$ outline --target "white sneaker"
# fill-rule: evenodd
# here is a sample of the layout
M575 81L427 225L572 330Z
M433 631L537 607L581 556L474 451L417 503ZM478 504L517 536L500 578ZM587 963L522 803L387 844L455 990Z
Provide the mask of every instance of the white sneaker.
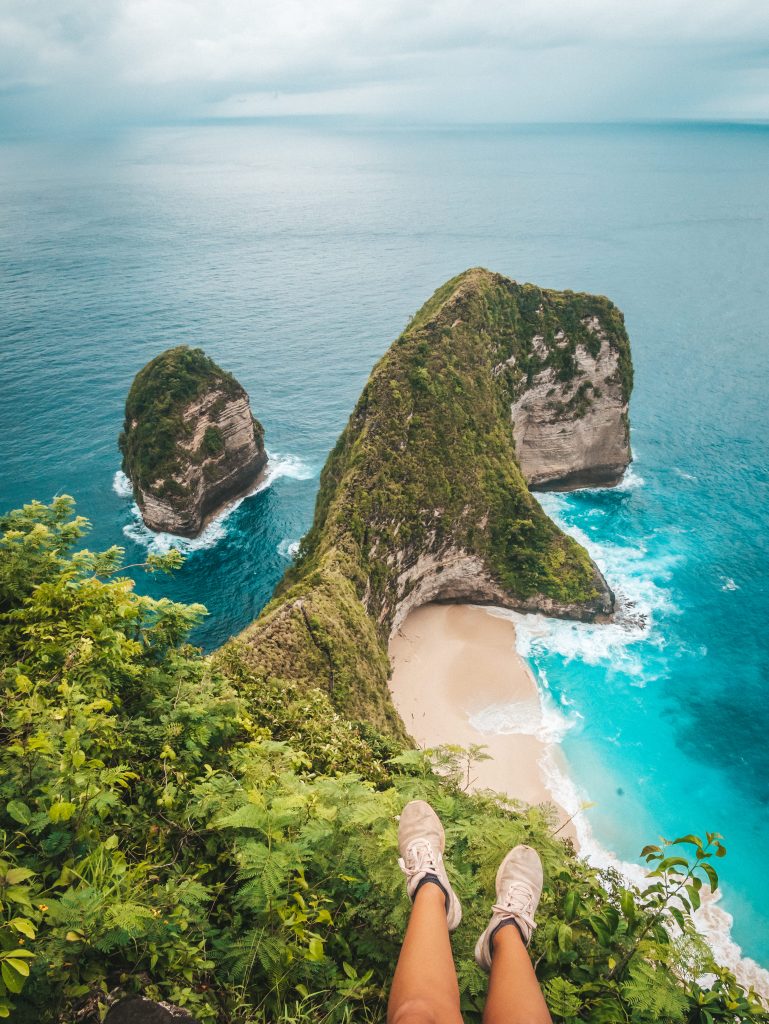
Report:
M492 915L488 926L479 938L475 948L475 961L488 972L491 968L493 935L497 928L506 921L514 921L527 947L535 927L534 916L541 894L543 882L543 871L539 856L533 848L519 844L505 856L497 872L496 881L497 900L492 909Z
M439 818L429 804L420 800L408 802L400 816L398 836L400 854L398 864L406 876L407 891L412 902L420 882L427 876L434 876L445 894L448 928L452 932L461 921L461 905L449 882L443 859L445 844L445 833Z

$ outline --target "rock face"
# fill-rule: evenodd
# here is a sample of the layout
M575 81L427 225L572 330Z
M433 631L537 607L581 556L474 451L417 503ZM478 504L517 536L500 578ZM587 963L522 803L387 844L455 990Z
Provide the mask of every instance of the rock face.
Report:
M124 428L119 443L123 456L123 470L131 481L144 522L150 529L192 538L199 534L207 520L229 503L252 489L267 464L261 424L252 416L247 393L232 375L222 370L199 349L178 346L157 356L137 374L127 398Z
M482 558L464 551L448 548L437 554L424 554L397 575L396 588L397 601L390 626L390 637L396 632L412 610L430 602L462 602L508 608L521 612L529 612L588 622L602 621L609 618L614 608L614 595L597 566L593 566L595 585L595 597L579 603L551 598L541 594L527 598L513 597L492 577Z
M517 459L526 480L532 490L567 490L583 487L611 487L618 483L631 460L628 419L629 380L621 365L623 340L605 327L598 314L583 317L582 326L594 340L590 350L582 341L574 344L562 328L547 339L541 334L535 335L530 344L531 355L543 365L520 379L511 411ZM565 380L552 361L554 349L559 357L567 347L571 347L572 363L570 376Z

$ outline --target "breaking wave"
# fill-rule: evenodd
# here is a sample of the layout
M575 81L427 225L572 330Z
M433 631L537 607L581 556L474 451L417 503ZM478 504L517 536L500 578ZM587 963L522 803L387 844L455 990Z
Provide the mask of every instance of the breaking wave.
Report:
M541 712L523 707L518 714L508 707L489 707L472 722L479 729L492 732L526 732L547 742L540 761L541 774L555 802L572 815L581 854L595 867L616 869L633 885L643 886L646 873L640 864L625 861L599 843L583 810L590 798L568 774L559 744L581 717L575 709L556 704L538 656L555 653L567 662L576 660L630 677L633 684L641 687L656 676L643 652L650 645L664 649L666 641L658 625L663 616L680 613L666 584L680 558L650 541L636 546L597 540L567 519L568 498L560 493L538 494L539 502L550 517L586 548L616 594L618 609L614 622L596 625L493 609L493 614L513 619L516 630L516 649L534 669L542 702ZM703 905L694 917L698 928L707 939L717 960L732 970L743 985L751 986L769 1000L769 972L743 953L730 934L734 918L719 905L723 894L703 890ZM632 490L643 485L643 479L630 469L617 489ZM722 589L731 590L738 587L730 577L722 577Z
M220 542L228 533L227 522L245 500L267 489L280 479L310 480L316 475L316 471L299 457L289 454L268 453L268 462L266 470L254 489L229 505L207 525L198 537L190 539L169 533L152 531L144 523L138 506L134 501L130 509L131 521L123 527L123 533L130 540L144 547L150 552L160 554L173 549L188 552L210 549ZM122 497L133 498L133 492L130 482L122 471L117 471L113 481L113 490Z

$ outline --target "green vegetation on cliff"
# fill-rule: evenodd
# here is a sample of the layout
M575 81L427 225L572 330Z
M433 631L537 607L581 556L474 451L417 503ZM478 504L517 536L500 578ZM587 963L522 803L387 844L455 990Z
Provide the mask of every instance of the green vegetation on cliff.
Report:
M233 376L219 367L201 350L182 345L165 351L145 365L135 377L126 402L124 429L119 438L119 446L123 456L123 471L145 491L158 479L167 479L178 471L178 444L193 434L194 424L185 423L182 415L186 407L203 392L217 389L224 398L239 396L244 391ZM214 454L221 450L221 437L217 447L216 439L206 434L203 455Z
M97 1024L110 994L137 991L185 1006L204 1024L383 1022L388 989L409 909L397 858L396 816L408 798L428 798L447 825L450 874L466 912L454 943L465 1020L478 1023L487 980L472 959L474 941L486 922L498 859L521 840L537 847L545 865L545 888L531 952L555 1020L631 1024L769 1021L757 1001L715 964L691 925L689 908L698 906L702 881L718 884L713 860L723 852L719 836L684 836L673 845L646 848L651 876L642 890L628 889L618 876L591 869L557 838L547 809L519 807L494 795L465 792L467 755L455 750L419 752L341 717L325 691L276 678L259 685L235 644L212 661L185 644L185 635L205 609L139 596L121 570L122 550L75 551L88 523L73 516L73 500L63 497L0 517L0 1015L25 1024ZM178 556L151 558L148 569L165 571L180 561ZM697 980L710 971L715 979L708 989Z
M340 711L398 735L401 731L387 694L387 639L401 602L418 598L425 575L431 577L431 597L442 596L440 573L452 552L472 561L473 577L443 588L447 596L588 618L611 610L612 595L584 549L552 523L531 494L517 465L509 409L524 376L541 368L532 343L537 334L551 336L567 328L570 342L557 352L565 374L576 344L601 345L584 321L595 316L619 353L628 396L633 372L621 313L604 297L545 291L483 270L470 270L442 286L417 314L374 369L346 427L323 469L313 525L302 543L299 558L258 620L237 641L241 655L259 679L282 676L324 686Z

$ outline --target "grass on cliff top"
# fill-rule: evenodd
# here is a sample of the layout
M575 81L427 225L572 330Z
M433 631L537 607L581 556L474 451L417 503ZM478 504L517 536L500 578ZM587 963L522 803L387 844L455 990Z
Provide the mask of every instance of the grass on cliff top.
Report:
M226 397L235 397L243 393L243 389L232 375L222 369L201 350L182 345L165 351L146 364L135 377L126 401L124 427L119 439L119 446L123 456L123 471L145 491L154 481L170 477L179 468L177 444L190 435L191 427L183 422L182 413L186 406L206 390L218 389Z

